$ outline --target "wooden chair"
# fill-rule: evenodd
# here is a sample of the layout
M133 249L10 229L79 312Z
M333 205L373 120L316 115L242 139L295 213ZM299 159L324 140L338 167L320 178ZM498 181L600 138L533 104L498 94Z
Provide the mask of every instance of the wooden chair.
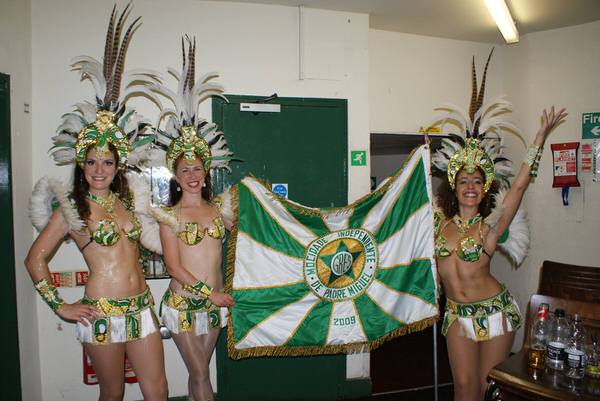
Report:
M594 267L573 265L550 261L544 261L540 273L539 287L537 293L570 300L574 300L593 303L600 304L600 267Z
M600 304L570 300L545 295L535 294L531 296L527 313L525 331L524 348L528 348L530 343L531 327L537 315L538 308L541 303L545 303L549 304L551 313L558 308L564 309L567 319L570 320L572 315L576 313L580 315L587 334L586 342L589 342L589 333L595 333L600 339Z

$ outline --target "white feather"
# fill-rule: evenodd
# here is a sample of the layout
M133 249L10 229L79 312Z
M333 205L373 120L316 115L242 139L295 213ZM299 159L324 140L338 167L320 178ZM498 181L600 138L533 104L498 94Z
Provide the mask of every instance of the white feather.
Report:
M45 176L36 183L29 204L29 215L33 225L40 232L45 228L52 214L52 204L55 198L68 227L68 231L72 230L78 232L84 228L85 224L81 219L76 209L69 199L67 191L64 186L59 180Z
M232 187L228 187L223 190L223 192L217 196L221 202L221 206L219 210L222 216L226 219L233 223L235 215L237 209L237 205L234 205L232 193Z

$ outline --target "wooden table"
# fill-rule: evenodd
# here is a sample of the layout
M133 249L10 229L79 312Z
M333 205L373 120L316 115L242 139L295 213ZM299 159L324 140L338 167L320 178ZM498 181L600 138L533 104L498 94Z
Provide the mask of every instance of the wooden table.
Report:
M574 380L567 377L561 372L555 374L542 370L535 370L527 366L526 351L522 350L494 368L490 373L488 377L489 384L486 399L491 401L544 400L569 401L573 400L584 401L600 400L600 380L592 380L587 377L580 380Z

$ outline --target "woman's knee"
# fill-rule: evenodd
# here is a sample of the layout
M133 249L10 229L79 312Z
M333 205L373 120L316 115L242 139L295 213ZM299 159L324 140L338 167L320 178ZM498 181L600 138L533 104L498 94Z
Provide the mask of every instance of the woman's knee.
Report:
M100 401L122 401L124 394L124 383L112 383L108 384L100 384Z
M454 387L455 399L460 400L475 400L480 392L480 384L477 378L463 375L459 375L458 377L453 377L453 383Z
M153 380L146 380L142 383L140 383L140 386L144 395L145 399L149 399L156 400L162 399L166 400L168 393L168 383L166 377L158 377Z

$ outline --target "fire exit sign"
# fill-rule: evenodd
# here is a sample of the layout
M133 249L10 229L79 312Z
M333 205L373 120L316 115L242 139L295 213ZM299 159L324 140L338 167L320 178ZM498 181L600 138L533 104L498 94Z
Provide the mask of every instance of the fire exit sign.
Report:
M600 138L600 112L592 112L588 113L582 113L582 139L593 139Z

